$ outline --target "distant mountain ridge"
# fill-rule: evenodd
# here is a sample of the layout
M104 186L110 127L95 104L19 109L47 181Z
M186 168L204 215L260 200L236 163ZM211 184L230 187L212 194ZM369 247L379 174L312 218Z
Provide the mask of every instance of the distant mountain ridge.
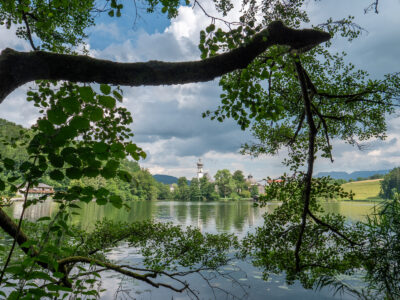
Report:
M319 172L316 176L316 177L320 177L329 176L334 179L343 179L348 180L352 179L355 180L358 178L367 178L373 175L379 174L383 174L384 175L390 172L392 170L388 169L386 170L366 171L357 171L350 173L338 171L326 172Z
M178 178L173 176L160 174L154 174L156 175L152 175L154 179L161 183L170 185L171 184L177 184L178 182ZM187 180L188 185L190 185L190 180Z
M173 184L178 182L178 178L173 176L168 175L156 174L152 176L154 177L152 178L156 179L159 183L160 182L164 184Z

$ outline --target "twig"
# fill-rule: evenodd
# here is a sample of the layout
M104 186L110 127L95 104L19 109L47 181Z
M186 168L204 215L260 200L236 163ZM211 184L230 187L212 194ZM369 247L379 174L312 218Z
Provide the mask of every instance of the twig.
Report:
M21 9L22 17L23 21L24 21L26 27L26 31L28 39L29 42L34 51L37 51L38 49L35 45L33 41L31 31L28 20L27 21L26 13L22 10ZM18 0L19 5L21 5L21 0Z
M198 0L194 0L192 7L194 9L196 5L200 8L207 17L211 18L213 24L216 20L221 22L225 24L230 30L231 28L231 26L236 26L245 25L241 22L230 22L218 17L213 16L209 14L199 2Z
M287 146L293 145L293 144L296 140L299 133L302 127L305 117L305 112L304 109L300 118L300 123L299 121L298 126L296 131L294 135L288 143L287 145L289 145Z
M328 132L328 127L325 119L321 113L319 112L317 107L316 107L312 104L313 107L315 112L318 116L319 117L324 129L325 138L328 146L329 156L332 163L334 162L331 149L332 149L330 142L330 140Z
M0 277L0 284L2 283L4 275L10 261L15 248L16 243L20 232L21 227L24 214L27 206L27 202L28 192L32 183L31 181L28 181L26 188L24 197L24 201L22 211L19 220L16 233L14 237L13 243L11 248L9 252L5 263L2 270ZM36 162L36 157L35 160Z
M316 217L312 212L308 209L307 213L316 223L325 227L326 227L334 233L339 236L345 240L353 246L361 246L364 244L355 242L349 238L345 235L340 232L335 228L329 224L324 222Z

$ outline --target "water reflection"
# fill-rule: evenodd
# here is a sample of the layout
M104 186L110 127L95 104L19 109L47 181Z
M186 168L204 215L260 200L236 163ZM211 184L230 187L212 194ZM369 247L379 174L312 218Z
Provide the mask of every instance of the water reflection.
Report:
M265 208L254 207L252 201L212 202L190 202L168 201L136 201L129 203L130 209L116 209L112 205L100 206L93 202L86 204L80 204L81 208L76 211L80 214L73 216L72 223L82 228L88 229L92 228L95 222L104 218L111 220L126 222L141 221L152 219L157 221L166 222L171 222L186 226L195 226L200 228L206 232L234 232L240 234L246 232L251 228L262 225L263 221L262 215L266 212L271 212L280 204L276 203L270 203ZM342 215L351 221L364 221L367 215L374 213L375 204L370 202L328 202L322 204L327 213L337 213ZM36 221L39 217L54 215L58 209L58 205L48 198L45 202L27 208L25 212L25 219L32 221ZM12 206L5 209L9 215L16 219L19 218L22 211L23 202L14 202Z
M272 212L279 204L274 202L263 208L254 207L252 201L212 202L146 201L130 202L131 210L117 209L110 205L100 206L93 202L86 204L81 204L81 209L77 210L80 215L73 215L72 224L90 231L96 221L106 218L110 220L132 222L152 219L163 222L171 222L182 225L199 227L203 232L231 232L236 234L239 238L263 224L263 213ZM270 281L266 282L261 279L260 271L247 262L235 262L243 272L236 273L237 280L244 280L252 287L247 289L248 299L288 299L292 300L305 299L354 299L349 295L342 298L333 297L331 291L325 290L317 292L303 289L298 282L288 288L282 275L273 275ZM124 289L131 291L137 299L187 299L186 295L176 294L164 289L151 289L146 285L140 282L125 279L112 273L104 273L102 287L108 290L102 294L102 299L113 299L116 294L116 290L125 280ZM336 202L332 203L322 203L327 213L338 213L343 215L350 221L363 221L367 214L373 213L374 204L359 202ZM57 211L57 205L49 199L45 202L28 208L25 213L25 218L29 220L34 221L41 217L54 215ZM131 254L129 247L120 246L111 252L112 258L120 262L137 263L140 258ZM212 299L213 295L208 287L204 285L204 281L194 278L190 278L190 282L199 290L202 299ZM17 202L5 210L9 215L18 219L22 211L22 202ZM236 293L231 282L226 282L222 279L218 279L217 284L222 287Z
M25 210L24 214L24 218L31 221L35 221L40 218L46 216L53 216L57 211L58 207L57 203L54 203L52 199L49 198L42 202L38 204L30 206ZM19 219L23 209L23 201L14 201L11 207L4 208L8 215L15 219Z
M96 221L105 218L112 220L132 222L152 219L158 221L165 222L169 222L186 226L194 226L199 228L205 232L234 232L240 235L246 233L251 227L262 225L262 216L266 210L273 209L273 205L266 208L255 208L252 202L248 201L228 202L189 202L167 201L138 201L130 203L131 209L129 210L122 209L118 210L110 205L103 206L99 206L94 203L82 204L79 216L74 216L72 223L85 229L90 229Z

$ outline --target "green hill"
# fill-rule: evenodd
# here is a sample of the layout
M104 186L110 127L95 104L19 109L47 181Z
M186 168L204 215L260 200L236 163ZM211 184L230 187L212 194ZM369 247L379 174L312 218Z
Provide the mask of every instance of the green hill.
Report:
M355 192L354 200L364 200L368 201L375 200L383 200L379 197L380 187L380 181L383 179L375 179L373 180L367 180L354 182L350 182L342 185L345 191L350 192L351 190L354 194Z
M84 178L77 180L70 180L66 178L62 181L53 181L47 174L53 169L50 165L46 174L41 178L41 182L52 186L56 189L63 189L69 186L78 185L83 187L89 185L95 188L105 187L113 193L120 196L124 199L129 200L133 199L136 200L140 199L144 200L165 199L170 199L169 186L163 184L156 181L152 176L149 171L142 169L137 162L126 159L121 161L121 168L131 173L133 180L128 183L117 178L107 179L107 180L100 176L93 178ZM22 142L31 140L29 135L32 135L32 131L14 123L0 118L0 157L5 157L13 159L18 167L25 161L29 159L26 149ZM9 171L3 169L0 173L0 178L5 182L10 175ZM0 196L10 196L7 191L0 192ZM13 140L16 140L15 146L11 144ZM16 183L19 184L23 181L17 180Z

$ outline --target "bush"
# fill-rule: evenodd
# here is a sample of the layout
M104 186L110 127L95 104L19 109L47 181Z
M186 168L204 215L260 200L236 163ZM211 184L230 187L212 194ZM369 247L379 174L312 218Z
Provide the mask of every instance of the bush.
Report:
M381 182L381 189L380 196L385 199L391 199L395 196L394 195L395 192L399 193L400 191L400 167L397 167L392 170L386 175L385 175L383 180Z

